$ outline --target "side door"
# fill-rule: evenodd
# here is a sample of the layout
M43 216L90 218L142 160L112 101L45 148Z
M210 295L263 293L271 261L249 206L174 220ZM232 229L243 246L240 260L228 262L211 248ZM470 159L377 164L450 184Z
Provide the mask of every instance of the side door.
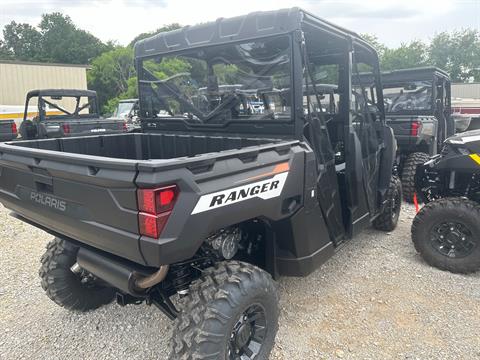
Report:
M306 122L304 130L305 137L315 152L316 166L316 197L323 216L326 222L330 237L335 244L341 243L345 237L345 226L343 221L341 193L338 182L336 163L335 149L343 140L337 136L337 128L343 129L343 123L339 113L337 103L339 99L338 91L339 71L341 58L317 56L309 64L307 69L304 73L303 84L303 95L304 115Z
M361 45L355 44L351 60L351 82L350 123L346 130L347 145L346 154L347 194L349 211L350 235L354 235L370 224L371 218L378 213L380 205L379 181L382 156L382 151L385 147L384 139L386 130L384 121L383 100L379 75L378 59L375 53ZM391 172L391 168L384 170Z

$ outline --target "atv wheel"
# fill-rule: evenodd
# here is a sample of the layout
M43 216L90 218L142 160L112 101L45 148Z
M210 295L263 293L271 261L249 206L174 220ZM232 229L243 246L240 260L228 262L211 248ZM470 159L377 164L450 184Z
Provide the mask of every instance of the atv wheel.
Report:
M381 214L374 220L373 224L374 228L384 231L391 231L395 229L398 223L402 200L402 188L400 180L397 176L392 176L387 194L387 203L384 208Z
M421 152L416 152L418 153L413 153L408 156L404 163L401 179L403 192L404 200L409 203L413 203L413 199L415 191L415 178L417 166L423 164L429 160L429 155L425 153Z
M480 205L473 201L461 198L446 198L427 203L416 216L412 225L412 239L415 247L427 263L440 269L456 273L470 273L480 269L480 221Z
M171 348L170 359L174 360L201 359L221 360L240 359L268 359L273 345L278 326L278 297L276 287L270 275L262 270L252 265L235 261L221 263L205 271L202 277L191 285L189 295L183 299L185 302L182 311L175 322Z
M75 266L78 249L79 248L60 238L56 238L47 245L47 249L41 259L41 266L39 273L41 280L41 285L49 298L59 305L68 309L81 312L92 310L97 308L112 301L115 295L115 291L113 288L100 285L98 280L88 273L77 266Z

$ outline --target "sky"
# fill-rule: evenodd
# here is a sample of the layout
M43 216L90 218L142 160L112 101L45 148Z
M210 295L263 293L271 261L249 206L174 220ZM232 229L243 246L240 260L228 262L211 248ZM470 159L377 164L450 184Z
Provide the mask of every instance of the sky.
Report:
M211 21L221 17L230 17L255 11L270 10L298 6L316 15L356 32L374 34L384 43L392 48L415 39L429 41L436 33L464 28L472 28L480 30L480 0L316 0L238 0L234 1L222 0L71 0L0 0L0 28L12 21L21 22L37 25L43 13L58 11L71 17L75 24L80 28L90 32L104 41L113 40L125 46L138 34L154 30L166 24L175 22L185 25L192 25L201 22Z

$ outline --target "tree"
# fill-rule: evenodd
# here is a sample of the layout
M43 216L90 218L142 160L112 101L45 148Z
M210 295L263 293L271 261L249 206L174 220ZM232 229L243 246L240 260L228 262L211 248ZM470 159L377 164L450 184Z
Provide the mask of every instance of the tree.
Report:
M402 43L399 47L394 49L386 48L381 59L381 66L382 70L390 70L410 68L429 65L428 47L422 42L418 40L415 40L409 43Z
M132 79L135 75L135 71L133 61L133 49L130 47L118 47L115 49L104 53L94 59L91 65L91 69L87 75L89 88L97 91L99 99L100 106L103 107L107 104L108 100L115 98L122 94L127 92L132 84Z
M468 29L449 33L443 32L436 35L432 40L429 50L430 60L432 64L445 70L449 73L453 81L467 82L471 80L480 81L480 33L478 30Z
M13 52L9 49L7 47L4 41L0 39L0 60L9 60L13 59Z
M384 44L380 42L377 36L370 34L361 34L361 37L365 40L371 45L375 48L378 54L379 58L382 58L387 48Z
M35 28L28 24L19 24L14 21L4 27L3 34L4 39L1 48L2 57L7 56L9 58L13 57L19 60L28 60L33 61L42 59L42 48L41 41L42 35Z
M19 24L14 21L4 27L3 34L4 39L2 44L0 44L0 57L5 58L11 58L21 60L55 62L77 64L86 64L102 53L113 48L112 42L105 44L91 34L76 27L68 16L63 15L60 13L52 13L50 14L44 14L37 29L29 24Z
M42 47L44 60L48 61L77 64L86 64L109 48L97 38L89 33L76 27L68 16L63 15L60 13L43 14L39 27L42 35Z
M178 29L182 27L180 24L176 23L172 23L164 26L154 31L143 33L140 34L133 39L129 44L129 46L133 47L136 42L143 39L150 37L162 32L165 32Z

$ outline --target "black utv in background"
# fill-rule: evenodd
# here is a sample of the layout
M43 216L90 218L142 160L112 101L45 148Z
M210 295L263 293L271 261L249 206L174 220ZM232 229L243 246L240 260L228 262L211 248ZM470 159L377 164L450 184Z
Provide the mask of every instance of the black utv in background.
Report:
M412 225L412 238L416 249L430 265L456 273L470 273L480 269L480 145L480 130L474 130L453 136L446 140L442 152L423 165L418 167L416 181L416 190L419 196L426 204L416 216Z
M19 130L22 139L43 139L48 138L71 137L85 135L91 135L117 133L125 132L127 128L125 120L117 119L104 119L100 117L98 109L97 96L95 91L87 90L65 89L47 89L43 90L33 90L27 93L25 107L24 117ZM27 119L28 107L30 103L34 98L38 105L38 115L32 119Z
M398 146L397 157L397 162L401 176L403 194L406 201L413 202L414 190L414 179L417 165L422 164L428 160L430 156L437 154L446 138L454 134L455 130L455 123L451 115L451 99L450 80L448 74L437 68L429 67L382 72L382 80L387 124L393 129Z
M135 61L138 74L140 116L143 133L40 140L0 144L0 201L21 219L57 236L48 246L40 270L43 288L53 301L76 312L94 309L116 298L120 304L154 304L170 318L175 320L170 359L267 359L278 328L278 294L272 278L283 276L306 276L330 258L344 244L371 224L385 232L395 229L400 211L401 191L399 180L391 175L396 151L394 135L385 122L378 58L375 50L357 35L297 8L276 11L260 12L162 33L135 44ZM358 81L352 89L352 78L359 79L359 70L372 74L373 82ZM178 73L164 75L164 62L175 62ZM325 104L337 98L338 106Z
M14 140L18 136L16 124L14 120L6 119L8 120L0 120L0 142Z

